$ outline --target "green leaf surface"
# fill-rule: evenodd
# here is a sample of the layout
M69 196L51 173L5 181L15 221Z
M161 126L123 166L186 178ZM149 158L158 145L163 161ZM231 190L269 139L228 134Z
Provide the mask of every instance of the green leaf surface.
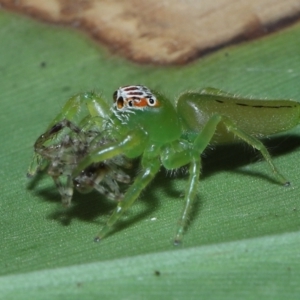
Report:
M85 195L76 194L72 208L65 210L61 208L59 195L51 179L45 176L38 180L28 180L25 175L32 156L34 142L70 96L78 92L94 90L101 91L110 103L113 90L122 85L140 83L161 91L174 100L183 91L211 86L245 96L273 99L300 98L300 25L295 26L264 38L234 47L229 47L186 66L164 67L136 65L112 54L95 44L79 33L66 28L40 23L0 10L0 88L1 186L0 217L1 235L0 258L0 298L7 299L83 299L83 297L107 299L149 299L155 297L159 299L208 299L256 299L260 297L272 299L299 299L300 265L299 261L300 231L300 176L298 169L300 138L297 128L266 142L275 162L293 184L287 188L275 184L266 163L250 148L242 144L207 150L203 162L203 172L191 221L183 243L180 247L173 247L172 240L183 205L182 193L187 183L186 175L179 172L175 175L162 170L140 199L124 217L115 231L100 243L93 243L93 237L105 222L115 205L96 193Z

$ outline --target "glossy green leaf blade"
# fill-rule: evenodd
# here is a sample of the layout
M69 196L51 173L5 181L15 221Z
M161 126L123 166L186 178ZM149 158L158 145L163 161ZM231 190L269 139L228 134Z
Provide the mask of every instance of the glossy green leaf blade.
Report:
M298 251L300 240L299 232L277 236L253 239L174 251L170 251L113 260L50 270L36 271L25 275L12 275L0 278L0 292L3 299L17 299L22 298L33 299L55 299L67 295L73 299L87 298L92 299L111 299L116 297L120 299L178 299L197 299L201 298L210 299L256 299L260 297L267 299L282 299L283 294L288 299L296 299L300 292L299 255L293 256Z

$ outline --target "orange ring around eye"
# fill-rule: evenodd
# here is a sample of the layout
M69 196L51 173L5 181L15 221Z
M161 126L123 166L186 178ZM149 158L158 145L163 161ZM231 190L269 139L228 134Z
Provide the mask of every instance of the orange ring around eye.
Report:
M143 108L141 107L146 107L148 106L148 102L146 98L141 98L137 100L134 100L134 107L139 107Z

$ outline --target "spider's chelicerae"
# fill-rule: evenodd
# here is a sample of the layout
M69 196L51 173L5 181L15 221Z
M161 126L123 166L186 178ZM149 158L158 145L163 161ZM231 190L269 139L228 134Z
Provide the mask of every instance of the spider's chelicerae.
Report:
M107 223L97 235L96 241L106 236L125 211L132 205L154 177L162 166L169 170L175 169L188 165L189 177L186 186L183 211L179 220L174 241L175 245L181 241L197 191L201 165L201 155L210 143L227 143L239 140L246 142L260 152L270 167L276 180L280 184L289 185L288 181L277 170L266 148L259 139L291 128L299 124L300 104L290 100L258 100L242 98L213 88L207 88L199 91L183 93L176 102L175 108L164 95L140 85L132 85L119 88L113 95L114 101L111 109L102 97L93 93L85 93L74 96L67 102L62 111L51 123L46 133L39 138L35 144L35 157L29 173L33 174L35 170L42 167L48 161L48 171L58 186L64 202L69 204L74 186L83 191L93 188L112 198L119 198L118 181L129 183L129 178L124 172L130 159L140 157L141 170L127 190L122 201L118 202L117 206ZM73 122L83 107L88 109L80 123ZM53 138L60 131L61 137L58 143L53 143ZM65 187L60 182L61 173L67 177Z

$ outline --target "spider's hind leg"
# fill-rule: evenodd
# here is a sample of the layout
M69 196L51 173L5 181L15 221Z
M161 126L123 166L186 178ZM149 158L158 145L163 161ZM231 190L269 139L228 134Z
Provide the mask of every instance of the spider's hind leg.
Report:
M231 132L240 139L259 151L269 165L274 175L277 182L284 185L289 185L289 183L286 179L278 170L274 164L272 159L267 149L261 141L255 137L245 132L236 126L235 123L228 118L224 116L216 114L210 118L202 130L197 137L194 142L194 149L201 154L209 144L213 137L216 131L218 124L223 123L229 132Z

